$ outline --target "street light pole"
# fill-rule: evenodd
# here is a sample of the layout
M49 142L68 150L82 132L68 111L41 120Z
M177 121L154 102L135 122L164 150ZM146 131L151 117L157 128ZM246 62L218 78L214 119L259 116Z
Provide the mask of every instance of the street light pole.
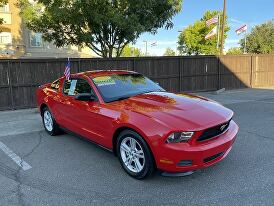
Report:
M145 54L147 57L147 43L149 43L145 40L146 41L142 41L145 42Z
M246 54L246 40L247 32L245 30L245 34L243 35L245 35L244 40L244 54Z
M218 10L218 18L217 33L217 47L216 45L217 49L217 53L219 54L220 39L220 13Z
M223 56L224 42L224 38L225 24L226 9L226 0L224 0L223 11L222 23L222 27L221 42L221 48L220 52Z

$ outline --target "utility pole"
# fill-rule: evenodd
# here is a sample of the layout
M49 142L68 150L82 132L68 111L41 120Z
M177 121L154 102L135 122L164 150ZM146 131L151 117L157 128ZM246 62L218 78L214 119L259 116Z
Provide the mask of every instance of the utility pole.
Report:
M223 55L224 43L224 38L225 24L226 10L226 0L224 0L223 11L222 23L222 27L221 42L221 47L220 54Z

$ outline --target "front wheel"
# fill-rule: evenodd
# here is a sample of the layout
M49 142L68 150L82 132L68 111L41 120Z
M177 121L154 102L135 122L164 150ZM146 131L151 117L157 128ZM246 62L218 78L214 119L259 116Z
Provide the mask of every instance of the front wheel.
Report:
M133 131L129 130L125 130L119 135L117 143L117 152L119 159L120 162L124 170L131 176L137 179L142 179L147 177L151 175L154 171L155 170L154 161L153 157L147 144L140 135Z
M59 126L54 119L51 112L50 111L46 106L42 111L42 118L44 127L46 131L46 132L52 136L58 135L60 133L60 129Z

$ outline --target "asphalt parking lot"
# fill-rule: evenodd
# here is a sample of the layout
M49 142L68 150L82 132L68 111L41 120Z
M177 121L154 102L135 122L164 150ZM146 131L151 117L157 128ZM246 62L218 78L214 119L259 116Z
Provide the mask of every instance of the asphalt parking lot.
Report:
M193 175L185 177L163 177L157 174L151 178L141 181L136 180L128 176L122 169L117 159L112 154L89 142L67 134L55 137L51 137L44 131L39 114L34 109L0 112L0 205L35 205L137 205L273 205L274 199L274 89L247 89L241 90L228 91L218 95L207 93L199 94L220 102L235 112L235 121L240 125L240 132L231 152L223 161L209 168L197 171ZM18 166L18 162L25 165L24 169Z

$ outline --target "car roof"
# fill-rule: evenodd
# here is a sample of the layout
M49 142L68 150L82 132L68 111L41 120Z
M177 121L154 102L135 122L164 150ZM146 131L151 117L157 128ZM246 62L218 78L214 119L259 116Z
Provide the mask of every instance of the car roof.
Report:
M100 76L112 75L119 74L138 74L137 72L124 70L94 70L92 71L87 71L79 73L76 73L75 76L80 76L82 75L87 76L93 78Z

